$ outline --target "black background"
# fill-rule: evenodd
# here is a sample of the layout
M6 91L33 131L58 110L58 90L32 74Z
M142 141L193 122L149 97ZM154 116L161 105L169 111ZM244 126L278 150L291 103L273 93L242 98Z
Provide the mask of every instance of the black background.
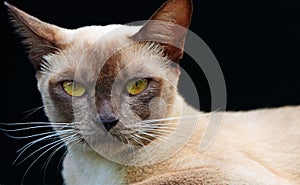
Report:
M300 6L295 1L287 0L283 1L263 0L242 1L238 0L229 1L217 0L194 0L194 11L192 23L190 29L202 38L208 45L216 56L223 71L227 87L227 110L246 110L265 107L276 107L286 105L300 105L300 86L299 82L300 72ZM34 70L28 60L23 47L20 43L21 39L16 35L8 20L8 14L2 2L1 6L1 28L2 45L0 65L1 72L0 85L0 122L4 123L38 121L47 121L41 110L24 119L29 110L41 106L41 99L36 87L36 81L34 75ZM54 0L48 1L29 0L23 1L11 0L10 3L44 21L56 24L62 27L73 28L88 25L102 25L114 23L127 23L140 20L146 20L165 1L161 0L142 1L138 0L122 1L111 0L107 1L62 1ZM16 151L31 140L19 140L10 138L0 132L1 163L0 168L0 184L20 184L25 171L38 155L17 166L11 164L17 156ZM29 171L25 177L24 184L61 184L58 163L63 151L60 151L53 159L48 167L45 175L41 168L47 156L38 161ZM200 91L201 108L209 111L210 101L208 86L204 77L199 75L200 70L191 62L185 62L181 64L191 75Z

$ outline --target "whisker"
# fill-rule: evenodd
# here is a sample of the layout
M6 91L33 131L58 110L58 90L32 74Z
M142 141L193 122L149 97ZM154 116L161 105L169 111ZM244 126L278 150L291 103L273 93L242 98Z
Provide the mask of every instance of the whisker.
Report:
M35 140L28 143L24 146L18 150L16 151L19 152L25 148L29 145L34 144L40 141L48 139L55 137L58 137L57 133L55 131L51 132L55 134L48 135L41 138Z
M128 138L129 137L123 137L126 139L127 143L128 145L129 143L129 150L134 151L134 148L132 144Z
M158 129L160 126L167 126L178 125L178 123L173 123L171 122L167 123L169 122L166 122L162 123L145 123L139 126L144 127L145 126L152 127L157 126Z
M27 113L33 111L37 109L40 109L44 107L43 105L41 106L27 110L22 112L23 113Z
M147 132L152 132L157 134L158 137L159 133L166 133L171 134L169 133L174 133L174 130L168 130L154 129L147 129L142 131Z
M73 136L66 140L62 140L64 141L64 145L62 146L66 146L73 142L78 140L80 137L73 137L78 135L77 134L76 132L75 134L71 135ZM45 167L46 169L47 166L54 154L62 148L60 147L58 148L53 152L52 153L48 158L46 161L47 163L46 162L46 167L45 166L45 163L42 168Z
M140 124L149 123L163 121L175 120L182 119L187 119L203 116L207 114L200 114L202 115L198 115L182 116L178 116L165 118L153 119L144 120L137 122Z
M66 130L58 132L56 131L50 132L48 133L53 133L55 134L48 135L33 141L27 144L23 147L16 152L18 152L31 143L33 143L33 144L40 141L50 139L54 137L58 137L66 133L71 132L74 130L72 129L68 129L70 130Z
M155 139L163 141L161 136L157 134L152 134L147 132L141 131L138 132L140 133L138 134L141 138L143 136L140 135L139 134L145 135L149 136L150 137L155 138ZM151 140L145 137L146 138L142 138L146 140L147 140L151 142L156 142L153 140Z
M19 153L15 160L14 160L13 164L17 163L16 162L25 151L29 148L35 144L44 140L50 139L52 138L59 137L60 135L56 133L53 133L55 134L45 136L45 137L40 138L29 143L28 143L17 151L17 153Z
M152 137L156 139L154 140L152 140L146 137L140 136L142 135L135 134L135 138L136 137L140 138L140 140L146 140L153 144L157 146L159 146L159 142L156 140L164 141L164 138L162 137L156 137L158 136ZM151 151L146 148L144 149L146 149L145 152L149 154L150 154L151 157L152 155ZM144 135L149 135L146 133L144 133ZM142 146L144 146L143 144Z
M51 154L44 163L41 169L41 172L44 167L44 171L43 180L44 184L47 184L44 182L46 182L45 180L47 168L49 163L50 163L51 158L61 149L65 147L65 144L63 143L61 143L60 147L59 145L57 149L55 149L55 151L51 153ZM46 163L46 167L45 165Z
M8 134L5 132L3 133L9 137L16 139L26 139L36 137L50 134L55 133L57 133L57 131L52 131L50 132L46 132L32 135L24 136L12 136ZM74 129L69 129L69 130L73 130ZM63 131L67 131L67 130L63 130Z
M44 177L45 177L47 169L48 166L53 156L60 150L65 147L69 144L73 142L78 140L79 138L80 137L75 137L74 139L74 135L75 136L78 134L73 134L72 137L71 136L68 140L64 141L64 144L63 144L56 149L52 152L44 163L41 169L44 169Z
M45 107L43 106L41 106L39 107L25 111L24 113L30 112L26 115L27 116L25 116L20 120L25 120L27 118L41 109Z
M162 129L147 129L143 130L145 133L152 132L156 133L156 137L157 136L169 137L171 133L172 134L175 135L179 137L185 137L185 134L181 132L176 132L176 130L175 129L171 130L173 129L166 130ZM168 134L169 135L164 135L164 134Z
M141 125L140 128L147 129L154 129L152 130L161 129L167 129L174 130L177 128L175 127L169 127L166 125L162 124L160 125Z
M22 178L22 182L23 182L25 177L29 170L37 161L38 160L45 154L52 149L57 146L63 144L61 143L65 143L62 141L52 146L45 151L36 158L31 164L30 166L29 164L29 166L25 172Z
M68 144L68 146L66 150L60 159L58 163L58 167L61 165L62 161L70 149L76 145L77 144L81 142L80 138L81 139L79 136L78 140L70 144Z
M18 165L22 163L36 153L41 150L56 143L60 143L64 141L62 139L58 139L58 140L45 145L36 150L29 155L21 161L15 165Z
M71 123L59 123L55 122L57 123L49 122L27 122L25 123L0 123L2 125L8 126L23 125L44 125L42 124L47 125L60 125L73 124Z
M114 135L114 137L117 137L115 138L123 143L124 143L123 137L120 135Z
M165 141L166 138L170 139L171 138L167 136L169 135L162 135L158 133L160 132L157 132L157 134L150 133L146 131L142 130L136 130L140 133L138 134L136 134L139 136L144 139L149 141L153 143L154 142L156 142L158 144L157 142L155 140L159 140L157 141ZM171 132L171 131L169 132L162 132L165 133L172 134L172 133L176 134L180 137L183 135L175 132ZM139 135L139 134L146 135L155 139L153 140L151 140L145 137L145 139L143 136ZM177 141L177 140L174 139L174 141L178 142Z
M132 139L139 144L144 147L145 146L141 139L140 138L144 139L142 137L138 137L138 135L134 134L135 135L131 135L131 139Z
M166 133L170 134L171 133L175 133L173 129L173 131L168 130L156 129L150 129L145 131L155 131L157 133Z
M3 131L8 132L15 132L27 130L42 128L60 128L63 126L59 125L43 125L39 126L35 126L23 128L10 130L8 129L2 129ZM71 128L73 128L73 127L69 125L65 125Z
M167 130L171 130L173 131L177 129L177 127L174 127L172 126L175 125L177 126L178 124L179 123L165 122L167 123L154 124L156 123L152 124L154 123L144 124L140 125L140 128L144 130L150 130L155 131L163 129ZM183 123L189 123L186 121L184 122L180 122Z
M143 140L147 140L147 141L151 142L153 141L145 137L143 137L137 134L132 135L136 137L137 137ZM145 146L143 143L142 146Z

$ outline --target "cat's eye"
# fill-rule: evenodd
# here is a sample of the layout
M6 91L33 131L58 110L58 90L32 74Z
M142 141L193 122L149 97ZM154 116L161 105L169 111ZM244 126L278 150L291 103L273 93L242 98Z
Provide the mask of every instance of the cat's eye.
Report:
M86 89L80 84L76 82L72 81L64 81L63 83L62 81L62 86L64 91L69 95L75 97L79 97L83 95L85 93Z
M134 80L129 82L126 86L127 92L131 95L136 95L141 93L147 88L148 84L148 80L146 79L141 79L137 80Z

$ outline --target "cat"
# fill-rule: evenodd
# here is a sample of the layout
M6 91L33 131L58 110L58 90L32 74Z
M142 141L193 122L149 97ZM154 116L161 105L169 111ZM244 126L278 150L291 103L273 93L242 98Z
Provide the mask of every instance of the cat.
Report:
M214 113L206 114L188 105L178 92L176 87L180 76L179 64L183 54L186 35L192 16L192 0L167 0L143 26L114 25L100 26L88 26L72 30L66 29L41 21L9 4L5 3L11 13L14 25L18 28L18 33L25 38L24 43L28 48L28 56L36 71L36 75L46 114L56 133L64 141L68 148L63 164L63 182L68 185L85 184L113 185L124 184L147 185L202 184L235 185L295 185L300 184L300 106L289 106L240 112L222 112L214 114L224 114L223 124L212 144L204 151L199 152L199 145Z

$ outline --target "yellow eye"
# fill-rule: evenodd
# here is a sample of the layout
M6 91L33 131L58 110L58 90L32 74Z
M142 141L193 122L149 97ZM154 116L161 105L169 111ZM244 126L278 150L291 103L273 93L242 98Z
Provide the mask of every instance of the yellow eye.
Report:
M73 81L64 81L62 84L63 90L69 95L75 97L79 97L83 95L85 93L86 89L80 84Z
M140 80L135 80L128 83L126 87L127 90L129 94L134 95L140 94L142 92L147 88L148 84L148 80L146 79L138 79Z

